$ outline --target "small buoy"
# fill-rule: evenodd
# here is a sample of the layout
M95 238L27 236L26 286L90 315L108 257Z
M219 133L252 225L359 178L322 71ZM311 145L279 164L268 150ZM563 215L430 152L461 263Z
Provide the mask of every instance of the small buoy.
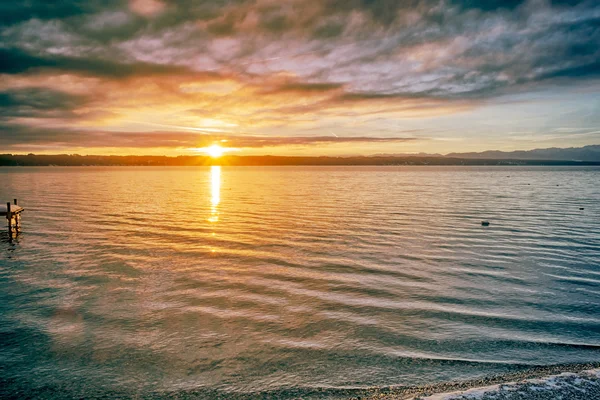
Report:
M580 207L579 210L584 210L584 208L582 207Z
M489 221L482 221L481 224L483 226L488 226L490 225Z

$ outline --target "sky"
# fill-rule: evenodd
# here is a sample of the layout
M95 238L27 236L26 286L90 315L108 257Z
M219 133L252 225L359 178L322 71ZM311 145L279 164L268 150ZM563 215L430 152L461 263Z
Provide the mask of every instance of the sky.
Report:
M600 144L600 1L488 0L86 0L64 1L29 0L0 3L0 153L186 155L217 143L240 155L361 155L511 150Z

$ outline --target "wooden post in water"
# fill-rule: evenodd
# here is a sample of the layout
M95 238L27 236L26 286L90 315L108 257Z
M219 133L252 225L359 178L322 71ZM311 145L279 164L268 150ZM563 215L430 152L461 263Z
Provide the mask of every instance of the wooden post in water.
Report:
M7 202L7 213L6 217L8 222L8 230L9 238L12 239L12 220L11 203L9 202Z
M25 210L20 206L18 204L18 199L14 199L12 204L9 202L6 203L6 210L0 208L0 216L5 216L7 221L8 231L10 239L11 241L15 234L18 235L21 229L21 223L20 221L21 217L21 213Z
M20 231L20 227L21 229L20 222L20 213L17 213L15 217L15 228L17 235ZM15 206L18 206L18 199L15 198L13 201Z

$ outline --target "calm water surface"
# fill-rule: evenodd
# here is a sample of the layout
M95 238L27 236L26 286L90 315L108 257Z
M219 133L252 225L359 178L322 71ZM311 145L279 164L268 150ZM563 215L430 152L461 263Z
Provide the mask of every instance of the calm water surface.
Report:
M24 231L16 242L0 241L0 385L7 394L44 397L112 395L129 396L193 394L199 397L242 396L270 391L275 397L292 397L321 390L334 396L336 388L419 384L507 372L527 366L599 361L600 353L600 168L445 167L121 168L81 168L0 168L0 201L18 197L25 208ZM482 228L484 218L492 224Z

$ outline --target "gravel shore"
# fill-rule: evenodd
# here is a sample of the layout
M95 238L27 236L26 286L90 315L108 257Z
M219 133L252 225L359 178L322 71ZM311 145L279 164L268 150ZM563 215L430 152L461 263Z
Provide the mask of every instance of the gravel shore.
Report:
M518 382L496 385L459 392L440 394L424 397L415 397L414 400L544 400L549 399L576 400L583 400L600 399L600 368L576 373L565 373L544 378L530 379Z
M562 365L539 367L498 376L492 376L474 380L452 382L423 386L374 389L359 396L349 397L354 400L474 400L553 400L557 399L568 400L584 400L600 399L600 363L588 363L586 364Z

